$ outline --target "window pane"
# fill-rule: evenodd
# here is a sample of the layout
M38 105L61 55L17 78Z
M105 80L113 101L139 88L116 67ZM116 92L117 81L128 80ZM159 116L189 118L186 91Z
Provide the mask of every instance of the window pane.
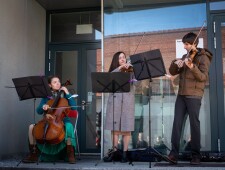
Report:
M101 21L101 16L100 12L81 12L77 13L73 12L75 13L67 13L51 14L51 18L50 35L49 40L50 38L50 42L73 42L81 40L83 41L86 40L93 40L100 39Z
M181 58L186 51L183 51L183 45L181 40L184 35L189 32L193 32L198 33L203 24L206 19L206 3L200 4L192 4L157 8L149 7L140 8L140 7L112 9L109 10L105 9L104 14L104 67L105 71L108 71L113 55L118 51L124 51L128 57L134 54L156 49L160 49L164 62L167 74L169 74L168 69L172 60L173 60L177 57ZM133 149L140 147L145 147L151 139L151 145L157 147L163 142L167 147L171 148L171 135L174 113L174 108L178 87L178 79L175 75L170 78L165 76L161 77L155 78L149 85L149 80L142 80L136 89L135 98L135 130L132 134L132 139L128 148ZM210 126L209 83L207 83L205 94L202 101L201 114L200 112L201 130L202 150L210 150L211 145ZM104 138L104 151L106 152L112 146L110 132L105 129ZM207 28L205 24L200 36L200 42L199 47L207 47ZM189 122L186 122L183 138L180 140L187 142L190 136L190 129ZM151 133L149 133L149 120L151 120ZM107 104L107 94L106 96L105 107ZM149 100L149 91L151 92L150 101ZM183 143L180 149L184 148L184 142ZM167 152L166 148L163 152Z
M224 10L225 8L225 1L220 1L222 2L210 2L210 10Z

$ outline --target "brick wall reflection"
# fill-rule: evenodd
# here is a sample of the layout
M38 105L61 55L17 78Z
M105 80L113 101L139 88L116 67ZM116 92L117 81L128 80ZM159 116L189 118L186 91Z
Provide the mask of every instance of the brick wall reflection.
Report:
M148 51L156 49L160 49L163 58L166 71L168 73L168 69L172 60L176 59L176 39L181 39L186 33L191 32L195 32L197 35L200 29L201 28L196 28L192 29L186 29L169 31L151 32L132 34L115 35L113 36L105 37L104 42L104 71L107 72L109 68L112 58L115 53L119 51L124 51L128 57L131 55ZM174 89L176 89L177 85L176 75L175 77L171 77L171 84L168 89L165 89L165 93L174 93ZM203 29L200 35L200 38L203 38L204 47L207 47L207 30ZM143 81L141 86L142 88L148 85L148 81ZM157 84L152 87L159 87L159 81L152 81ZM153 89L153 93L158 93L159 89ZM142 92L142 89L137 89L137 93ZM97 70L101 70L99 67ZM159 79L158 77L154 79ZM100 66L102 65L97 65ZM162 78L165 79L167 78Z

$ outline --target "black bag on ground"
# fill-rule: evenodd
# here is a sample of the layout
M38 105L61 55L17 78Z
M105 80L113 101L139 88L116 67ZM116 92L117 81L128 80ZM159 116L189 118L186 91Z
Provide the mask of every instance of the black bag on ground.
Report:
M148 161L153 162L157 162L161 161L161 159L159 155L158 155L153 151L151 150L153 149L145 148L139 148L141 149L137 149L129 150L128 153L128 158L130 162L150 162Z
M112 149L109 149L108 154L107 152L106 156L103 157L103 161L105 162L120 161L122 160L122 156L123 152L122 150L118 149L116 151Z

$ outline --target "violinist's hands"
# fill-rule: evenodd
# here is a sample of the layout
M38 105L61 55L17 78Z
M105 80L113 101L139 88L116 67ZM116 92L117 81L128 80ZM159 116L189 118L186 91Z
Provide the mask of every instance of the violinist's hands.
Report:
M184 61L187 66L191 69L193 68L193 64L192 61L187 58L186 57L185 61Z
M67 88L63 86L59 89L62 90L67 94L69 94L69 92Z
M47 111L50 107L50 106L46 104L45 103L42 107L43 110Z
M51 120L55 118L50 114L46 114L45 116L47 120Z
M184 61L180 59L179 59L174 62L179 68L183 67Z
M123 69L121 70L126 69L124 70L128 69L131 65L130 63L126 63L124 64L120 66L119 65L119 70L120 70Z

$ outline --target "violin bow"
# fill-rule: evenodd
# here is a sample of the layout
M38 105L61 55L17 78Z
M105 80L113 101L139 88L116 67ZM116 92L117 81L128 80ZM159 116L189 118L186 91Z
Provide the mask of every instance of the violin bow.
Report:
M84 102L86 103L76 106L67 106L53 107L48 108L51 110L63 109L70 108L77 108L81 107L83 111L84 109L85 108L83 107L88 106L89 103L88 103Z
M204 21L201 28L198 33L194 41L191 46L191 47L188 52L186 57L187 59L189 55L191 50L192 50L193 45L194 45L198 38L206 22L207 21Z
M143 35L142 36L142 37L139 42L133 54L134 55L135 54L137 49L142 41L145 34L145 31Z

